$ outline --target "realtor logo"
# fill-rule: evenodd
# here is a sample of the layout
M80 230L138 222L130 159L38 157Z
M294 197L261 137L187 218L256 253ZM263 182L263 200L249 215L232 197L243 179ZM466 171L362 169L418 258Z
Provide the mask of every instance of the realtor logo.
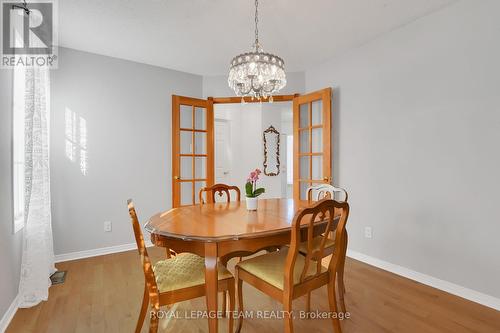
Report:
M20 1L12 0L1 0L1 14L2 22L1 27L2 47L0 68L10 68L18 66L33 66L57 68L57 28L56 24L57 12L57 4L55 0Z

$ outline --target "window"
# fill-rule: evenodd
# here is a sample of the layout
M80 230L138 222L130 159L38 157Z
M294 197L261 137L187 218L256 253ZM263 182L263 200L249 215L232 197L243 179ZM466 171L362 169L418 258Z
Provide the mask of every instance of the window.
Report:
M24 225L25 219L24 213L25 207L25 120L25 69L20 66L14 70L13 89L13 193L14 233L22 229Z
M286 144L287 150L287 154L286 158L287 164L287 184L293 184L293 135L288 135L287 138L287 146Z

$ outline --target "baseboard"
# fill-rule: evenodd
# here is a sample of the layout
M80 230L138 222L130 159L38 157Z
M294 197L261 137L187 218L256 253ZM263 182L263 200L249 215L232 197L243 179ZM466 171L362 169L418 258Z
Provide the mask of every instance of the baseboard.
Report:
M130 244L125 244L114 246L100 248L89 250L80 251L63 254L55 255L55 263L74 260L104 255L122 252L137 249L136 243L128 243ZM151 245L153 244L149 241L145 241L147 247L153 246Z
M382 269L418 282L444 291L449 293L483 305L500 311L500 299L456 284L443 280L412 270L408 268L384 261L349 249L346 255L357 260ZM55 256L55 263L86 258L103 255L133 250L137 248L135 242L127 244L69 253ZM2 320L2 325L10 310L10 308ZM151 242L147 240L146 246L152 246ZM17 309L17 303L15 305Z
M18 308L19 300L19 298L17 294L16 296L7 310L0 321L0 332L5 332L7 328L15 314Z
M480 304L500 311L500 299L459 285L443 280L412 270L408 268L387 262L349 249L346 256L393 273L446 292Z

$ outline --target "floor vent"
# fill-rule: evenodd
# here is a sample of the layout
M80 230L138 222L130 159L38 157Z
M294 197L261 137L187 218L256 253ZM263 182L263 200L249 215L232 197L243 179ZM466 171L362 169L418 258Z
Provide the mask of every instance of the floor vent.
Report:
M67 271L57 271L51 275L50 278L52 285L63 284L65 281Z

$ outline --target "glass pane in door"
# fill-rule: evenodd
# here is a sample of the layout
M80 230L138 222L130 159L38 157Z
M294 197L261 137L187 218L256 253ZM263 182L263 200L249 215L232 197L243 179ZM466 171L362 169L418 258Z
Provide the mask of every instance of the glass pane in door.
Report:
M311 164L311 179L314 180L322 180L323 176L323 163L322 156L312 156L311 159L312 159Z
M299 131L299 152L301 153L305 153L310 152L309 149L310 148L309 143L309 130L307 129L305 130L303 130Z
M195 119L194 128L197 129L202 130L206 130L206 109L204 108L199 107L195 107L195 116L194 121Z
M193 182L182 182L180 183L181 191L181 199L180 203L182 206L187 205L192 205L193 203Z
M207 137L205 132L195 132L194 142L195 146L194 153L197 154L207 154L206 149Z
M198 204L199 202L199 195L200 189L206 186L206 182L204 181L199 181L195 182L195 204ZM204 199L205 201L207 200L205 196L206 192L204 195Z
M182 156L181 158L180 156L180 171L181 169L180 176L182 180L185 180L192 179L193 175L192 166L193 158L191 157L186 157Z
M180 130L180 153L183 154L192 154L192 150L193 132L191 131L186 131L182 130L181 132Z
M311 103L311 114L312 126L321 125L322 123L322 111L323 113L322 106L322 101L320 100L316 100Z
M194 178L197 179L205 179L206 177L206 170L207 158L205 157L195 157L195 169Z
M192 129L193 127L193 121L192 116L193 118L192 109L194 107L187 105L180 105L180 128Z
M300 112L299 113L299 127L301 128L308 127L309 125L309 115L308 104L301 104L299 107Z
M316 153L321 153L323 150L323 145L322 128L313 128L311 131L311 152Z
M299 178L307 180L310 179L310 157L308 156L301 156L299 159Z
M300 200L307 200L307 189L310 187L310 183L306 182L300 182Z

